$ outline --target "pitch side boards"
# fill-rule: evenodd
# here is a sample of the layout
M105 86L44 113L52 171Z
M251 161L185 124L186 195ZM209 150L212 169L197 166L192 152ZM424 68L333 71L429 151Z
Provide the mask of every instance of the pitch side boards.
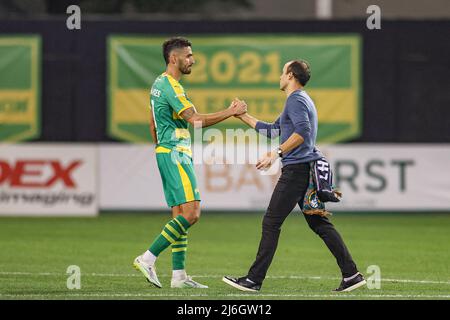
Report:
M316 104L319 114L319 129L318 142L323 143L341 142L360 136L361 120L361 38L355 34L335 35L303 35L281 34L279 35L256 35L234 36L224 35L186 36L191 42L196 63L192 69L192 73L181 80L188 96L201 114L214 112L227 107L235 96L248 102L249 112L259 119L270 122L275 120L283 108L286 97L279 89L279 77L286 62L295 59L305 59L311 63L312 77L306 89ZM113 35L108 38L108 96L109 108L108 119L110 136L124 141L135 142L149 142L151 139L148 128L149 106L149 91L154 79L165 70L165 64L162 54L162 43L168 38L159 36L147 36ZM232 128L245 128L239 120L233 118L214 127L219 129Z
M0 36L0 141L9 142L23 141L37 137L40 130L40 73L41 53L40 36L24 36Z
M92 144L23 143L18 144L0 144L0 216L94 216L98 214L97 177L97 146Z

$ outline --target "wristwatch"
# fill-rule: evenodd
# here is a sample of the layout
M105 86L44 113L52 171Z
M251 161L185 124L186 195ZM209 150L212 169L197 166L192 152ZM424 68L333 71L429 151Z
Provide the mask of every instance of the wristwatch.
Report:
M279 147L278 146L277 152L280 158L282 158L283 157L281 148Z

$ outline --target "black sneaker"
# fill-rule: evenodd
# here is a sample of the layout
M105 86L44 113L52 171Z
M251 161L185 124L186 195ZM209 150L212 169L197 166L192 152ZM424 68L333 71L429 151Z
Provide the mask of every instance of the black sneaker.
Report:
M261 286L261 284L259 284L253 281L246 277L236 278L230 277L225 275L222 279L224 282L240 290L245 291L256 292L260 290Z
M335 292L349 292L358 288L366 284L366 280L364 278L362 274L358 273L358 275L348 281L342 280L340 285L339 288L332 290Z

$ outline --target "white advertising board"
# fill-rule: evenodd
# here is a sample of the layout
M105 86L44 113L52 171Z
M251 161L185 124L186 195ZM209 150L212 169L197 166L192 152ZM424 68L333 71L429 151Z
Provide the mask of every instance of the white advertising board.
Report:
M368 144L339 144L319 147L332 165L335 183L343 193L342 202L335 204L327 204L327 208L331 210L347 211L358 210L364 211L405 210L450 210L450 145ZM114 210L121 209L153 210L167 209L153 146L147 145L102 144L100 148L100 209ZM275 175L261 174L253 164L209 164L203 163L194 165L202 200L202 208L218 210L265 210L270 200L271 194L278 178L279 172ZM246 152L245 147L238 147L238 154ZM194 152L194 158L202 155Z
M0 215L17 216L94 216L98 214L97 184L97 147L93 145L55 144L46 144L35 143L31 144L20 144L14 145L0 144Z

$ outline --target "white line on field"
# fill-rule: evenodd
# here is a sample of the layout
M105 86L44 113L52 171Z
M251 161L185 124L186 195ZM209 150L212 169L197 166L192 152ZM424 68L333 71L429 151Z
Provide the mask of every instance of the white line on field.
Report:
M382 278L381 281L388 282L412 283L425 284L441 284L450 285L450 281L421 280L411 279L398 279ZM272 279L298 279L321 280L339 280L342 278L334 277L310 276L284 275L286 276L267 276L267 278ZM0 272L0 275L14 275L47 276L68 276L63 273L52 273L44 272L40 273L20 272ZM131 274L121 274L99 273L82 273L83 276L102 277L142 277L142 275L137 273ZM200 278L222 278L224 275L212 274L204 274L202 275L192 275L193 277ZM162 278L167 277L171 277L171 275L163 274L158 276Z
M252 297L256 298L263 297L286 297L309 298L384 298L441 298L450 299L450 295L419 295L385 294L387 295L379 294L363 294L359 295L338 293L334 294L262 294L257 293L253 294L215 294L210 296L215 297ZM208 297L208 294L191 294L187 295L173 294L138 294L122 293L108 294L94 293L90 294L86 293L87 294L0 294L0 297L9 298L43 297L62 297L66 298L81 297L188 297L186 298L195 297Z

